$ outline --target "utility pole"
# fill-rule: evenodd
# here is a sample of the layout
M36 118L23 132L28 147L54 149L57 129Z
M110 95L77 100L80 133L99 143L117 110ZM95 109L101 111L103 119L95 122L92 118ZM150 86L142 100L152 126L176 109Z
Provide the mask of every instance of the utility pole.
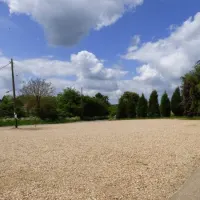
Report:
M12 78L12 83L13 93L14 107L14 112L15 124L15 128L18 128L18 124L16 110L16 96L15 87L15 83L14 68L13 59L11 59L11 64Z
M83 107L84 109L83 104L83 88L81 86L81 120L83 120Z

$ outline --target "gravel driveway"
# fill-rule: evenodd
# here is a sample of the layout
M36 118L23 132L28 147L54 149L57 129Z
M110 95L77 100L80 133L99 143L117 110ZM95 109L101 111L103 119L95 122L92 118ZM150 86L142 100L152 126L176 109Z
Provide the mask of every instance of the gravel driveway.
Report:
M46 199L53 200L59 199L80 200L115 200L119 199L130 200L164 200L171 196L183 183L200 164L200 121L172 120L133 120L131 121L95 122L78 123L59 125L52 125L38 126L36 130L32 127L24 127L18 130L10 128L0 128L0 199L15 200L27 199L28 200L42 200Z

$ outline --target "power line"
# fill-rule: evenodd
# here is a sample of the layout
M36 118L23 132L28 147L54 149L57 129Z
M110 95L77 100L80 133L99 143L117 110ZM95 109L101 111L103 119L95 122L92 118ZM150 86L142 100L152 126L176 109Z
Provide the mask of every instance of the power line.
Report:
M0 67L0 71L1 70L9 65L10 65L10 61L7 65Z

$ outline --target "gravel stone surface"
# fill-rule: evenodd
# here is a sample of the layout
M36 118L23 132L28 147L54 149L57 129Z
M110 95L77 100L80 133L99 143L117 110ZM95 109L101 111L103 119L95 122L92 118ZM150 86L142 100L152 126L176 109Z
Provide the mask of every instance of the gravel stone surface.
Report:
M185 180L189 178L193 171L200 167L200 121L172 120L131 120L129 121L114 121L90 122L56 125L41 125L36 128L28 126L16 130L12 128L0 128L0 200L55 200L59 199L80 200L166 200L176 191L181 187Z

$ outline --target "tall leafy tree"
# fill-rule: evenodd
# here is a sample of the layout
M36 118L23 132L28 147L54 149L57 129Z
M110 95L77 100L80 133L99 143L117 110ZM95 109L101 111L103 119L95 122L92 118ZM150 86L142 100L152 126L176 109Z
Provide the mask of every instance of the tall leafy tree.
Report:
M200 114L200 64L198 63L197 63L194 68L193 70L186 74L182 77L182 91L183 99L184 111L184 115L189 116L199 116Z
M182 116L184 111L183 109L182 100L182 99L179 87L177 87L174 92L171 99L171 109L174 115L177 116Z
M169 98L166 92L165 92L162 97L161 99L161 103L160 107L161 115L164 117L170 117L171 113L171 107Z
M84 118L93 117L104 117L108 115L109 114L108 107L106 104L99 99L94 97L86 96L84 96L83 99L83 116Z
M36 79L31 79L28 83L24 84L21 90L20 91L22 96L34 97L35 101L35 107L37 115L39 115L41 100L44 97L52 96L54 92L54 89L51 83L50 82L46 82L46 80L38 78Z
M110 105L109 101L109 97L104 95L100 93L98 93L95 95L95 99L96 98L100 100L107 105Z
M58 94L57 98L57 102L58 108L59 116L63 118L65 117L69 117L80 116L81 114L81 94L77 91L71 88L66 88L62 93Z
M160 112L158 100L158 94L156 90L152 91L152 92L150 96L148 108L148 116L151 117L160 117Z
M147 117L148 103L147 99L145 97L143 93L142 95L139 99L137 107L137 116L140 117L144 118Z

